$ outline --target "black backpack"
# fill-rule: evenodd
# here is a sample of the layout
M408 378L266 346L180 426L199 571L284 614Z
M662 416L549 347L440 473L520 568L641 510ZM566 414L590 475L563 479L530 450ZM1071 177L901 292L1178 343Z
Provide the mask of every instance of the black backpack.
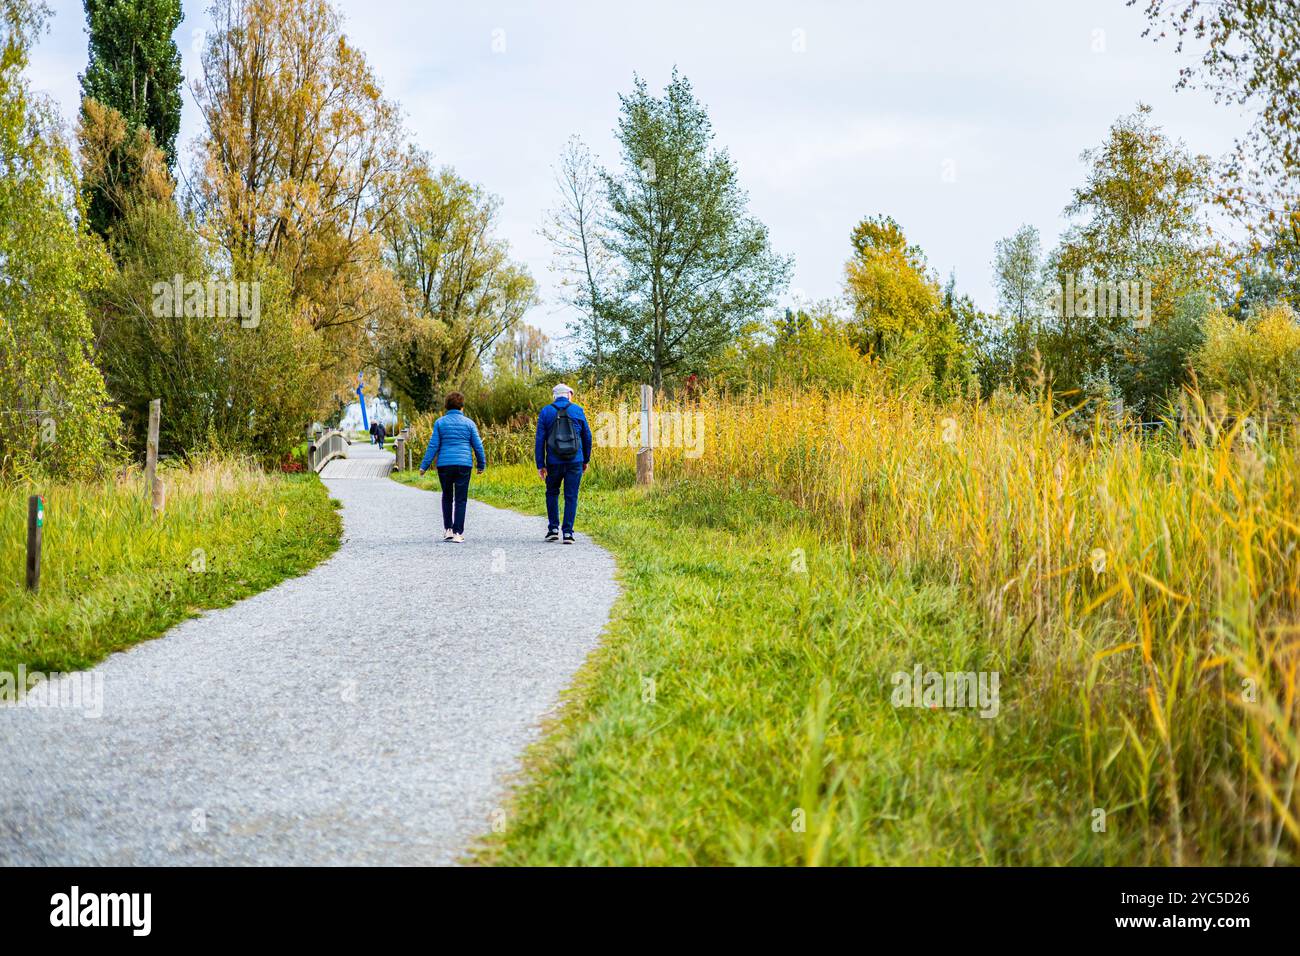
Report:
M570 462L577 458L581 450L581 441L578 427L568 413L568 405L564 407L554 406L557 411L557 416L546 442L547 451L550 456L561 461Z

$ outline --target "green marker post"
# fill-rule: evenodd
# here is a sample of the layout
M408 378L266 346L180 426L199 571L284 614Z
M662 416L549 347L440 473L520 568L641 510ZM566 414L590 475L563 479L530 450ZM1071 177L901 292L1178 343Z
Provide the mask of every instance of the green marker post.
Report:
M26 576L26 587L33 592L39 589L43 528L45 513L43 496L38 495L29 496Z

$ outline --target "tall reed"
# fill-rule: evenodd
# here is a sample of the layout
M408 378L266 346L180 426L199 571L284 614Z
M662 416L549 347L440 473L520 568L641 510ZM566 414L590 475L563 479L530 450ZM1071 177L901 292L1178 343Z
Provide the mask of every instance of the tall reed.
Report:
M1101 812L1126 814L1141 827L1152 861L1296 863L1300 835L1294 790L1300 758L1300 444L1285 430L1260 429L1213 413L1192 393L1182 425L1150 437L1099 419L1084 430L1047 399L1037 404L1018 398L937 405L880 383L839 395L776 389L743 396L708 394L681 410L702 415L707 431L702 455L693 459L672 446L656 449L656 477L749 483L799 504L831 545L879 557L895 569L938 576L959 586L979 605L990 645L997 650L1017 726L1051 726L1068 759L1062 770L1079 802L1081 827ZM596 470L630 481L634 447L599 448ZM621 396L599 392L586 400L590 419L613 411Z

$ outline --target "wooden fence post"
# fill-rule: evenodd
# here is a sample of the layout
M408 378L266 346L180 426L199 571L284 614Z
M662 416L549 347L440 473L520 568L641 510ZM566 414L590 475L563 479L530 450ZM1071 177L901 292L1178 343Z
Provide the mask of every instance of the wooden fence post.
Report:
M156 486L159 438L161 399L155 399L150 402L146 454L146 468L145 472L146 494L153 504L155 512L158 512L159 492Z
M653 388L649 385L642 385L640 389L641 410L640 415L640 445L636 459L636 484L649 485L653 484Z
M44 502L42 497L38 495L29 496L26 566L26 588L35 593L39 588L44 515Z

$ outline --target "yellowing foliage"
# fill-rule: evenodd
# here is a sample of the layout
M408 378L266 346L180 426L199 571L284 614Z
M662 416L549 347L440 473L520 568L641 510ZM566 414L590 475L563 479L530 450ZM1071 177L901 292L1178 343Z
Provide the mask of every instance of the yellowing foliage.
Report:
M1219 312L1207 320L1206 341L1193 361L1205 389L1225 393L1231 408L1236 411L1293 416L1300 412L1300 321L1288 305L1278 305L1262 310L1245 321L1238 321Z
M1092 807L1132 809L1175 863L1218 858L1197 833L1247 833L1261 862L1295 851L1300 835L1289 799L1300 757L1300 449L1294 434L1262 429L1248 436L1241 421L1213 417L1195 394L1187 397L1196 418L1184 434L1147 438L1097 422L1083 438L1045 403L959 401L940 407L879 382L849 394L779 389L733 399L712 394L680 410L704 416L704 454L692 459L677 447L656 450L656 479L751 483L756 491L792 499L821 528L826 544L960 585L980 608L990 644L1001 653L1012 713L1072 725L1066 736L1078 739L1078 786ZM601 448L595 466L628 475L635 448ZM611 407L608 397L586 396L589 417Z

